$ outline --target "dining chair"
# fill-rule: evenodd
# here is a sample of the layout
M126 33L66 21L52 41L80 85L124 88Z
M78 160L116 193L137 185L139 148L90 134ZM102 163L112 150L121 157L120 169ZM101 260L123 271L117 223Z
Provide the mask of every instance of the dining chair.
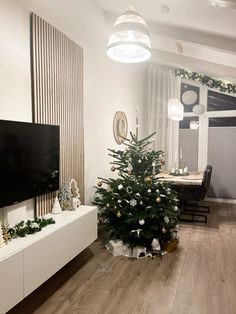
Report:
M207 216L206 214L210 212L209 206L199 205L200 201L205 199L210 185L212 171L213 167L209 164L204 170L202 184L200 185L178 185L174 186L178 193L178 197L180 201L180 206L181 210L179 218L182 221L188 221L192 222L196 221L207 223ZM190 219L183 217L190 216ZM198 218L199 216L200 220Z

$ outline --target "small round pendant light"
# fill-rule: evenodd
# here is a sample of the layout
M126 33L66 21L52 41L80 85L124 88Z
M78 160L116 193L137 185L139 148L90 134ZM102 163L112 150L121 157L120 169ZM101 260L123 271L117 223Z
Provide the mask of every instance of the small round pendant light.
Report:
M190 129L195 130L197 130L199 127L199 121L191 120L190 123Z
M151 44L147 26L142 16L130 5L127 10L120 16L117 19L113 26L113 31L109 39L107 49L107 53L108 57L116 61L124 63L134 63L143 62L147 60L151 57Z
M173 98L168 101L168 117L173 120L178 121L183 120L183 116L184 110L183 104L181 103L179 99L175 98Z

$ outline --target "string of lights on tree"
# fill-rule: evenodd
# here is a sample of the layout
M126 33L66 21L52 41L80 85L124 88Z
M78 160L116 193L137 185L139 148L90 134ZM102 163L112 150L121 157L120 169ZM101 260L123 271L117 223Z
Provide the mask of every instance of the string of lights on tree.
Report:
M220 80L218 80L200 73L196 72L189 71L182 69L176 69L175 71L175 75L180 77L199 82L203 85L205 85L210 88L214 88L217 89L222 92L226 92L230 94L236 94L236 84L232 82L228 82Z

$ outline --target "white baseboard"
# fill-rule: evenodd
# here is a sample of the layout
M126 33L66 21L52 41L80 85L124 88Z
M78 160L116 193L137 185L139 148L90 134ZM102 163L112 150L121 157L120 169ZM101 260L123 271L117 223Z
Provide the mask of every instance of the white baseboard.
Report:
M229 199L213 198L205 198L206 201L221 203L225 203L236 204L236 199Z

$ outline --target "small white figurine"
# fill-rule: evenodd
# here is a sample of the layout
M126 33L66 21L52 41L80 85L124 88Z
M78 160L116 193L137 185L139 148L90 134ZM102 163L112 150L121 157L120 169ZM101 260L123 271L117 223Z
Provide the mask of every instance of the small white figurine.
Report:
M59 202L58 197L56 197L52 208L52 214L60 214L62 211L62 209Z
M153 251L161 251L161 247L158 239L154 238L153 239L151 244Z

